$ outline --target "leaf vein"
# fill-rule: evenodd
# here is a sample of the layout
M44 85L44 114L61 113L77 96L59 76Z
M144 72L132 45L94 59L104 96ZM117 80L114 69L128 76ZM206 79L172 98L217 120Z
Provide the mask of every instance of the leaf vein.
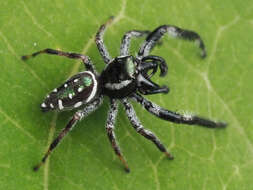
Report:
M44 27L40 24L38 23L36 19L32 14L28 8L24 1L21 1L22 5L23 3L24 10L26 13L31 19L34 25L39 28L39 29L47 34L47 36L52 38L55 39L53 35L51 33L44 29Z
M22 131L24 134L30 138L35 141L36 140L35 137L34 137L27 131L23 128L22 128L20 124L19 124L14 120L7 114L1 109L3 108L0 108L0 114L1 114L11 123L18 129Z

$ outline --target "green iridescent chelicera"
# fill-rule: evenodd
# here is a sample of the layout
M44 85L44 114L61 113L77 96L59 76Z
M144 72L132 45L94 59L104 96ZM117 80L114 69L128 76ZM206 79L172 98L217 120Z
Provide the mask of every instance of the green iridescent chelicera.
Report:
M89 77L84 77L83 80L84 85L87 87L91 85L92 81L93 80Z
M126 66L126 69L129 75L129 76L133 77L135 70L135 66L131 58L128 58Z

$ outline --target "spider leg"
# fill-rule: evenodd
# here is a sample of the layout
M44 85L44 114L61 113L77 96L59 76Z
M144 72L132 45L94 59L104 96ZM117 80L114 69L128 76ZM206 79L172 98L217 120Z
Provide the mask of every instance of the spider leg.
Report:
M102 97L98 98L100 99L95 100L84 108L85 109L76 112L72 118L68 123L66 126L59 134L50 145L46 153L39 164L38 164L32 169L35 171L36 171L43 165L50 154L57 146L60 143L64 136L66 136L74 127L76 123L88 115L92 112L96 110L102 102Z
M165 147L161 142L156 136L155 134L148 130L143 127L140 122L134 110L132 105L125 99L123 99L122 102L125 108L126 113L133 127L136 131L147 139L153 142L161 152L165 153L165 154L168 158L172 160L173 158L173 156L167 151Z
M171 36L173 37L180 38L186 40L195 41L198 43L199 47L201 50L201 55L203 58L207 55L206 54L205 46L200 36L196 32L188 30L182 29L178 27L170 25L162 25L157 28L147 36L146 40L141 47L138 53L138 57L139 59L148 55L152 49L163 35L166 33Z
M145 95L152 94L163 93L167 93L169 92L169 88L167 86L163 86L161 87L150 80L150 78L146 78L142 75L138 75L137 83L138 91L143 94Z
M130 170L127 163L120 150L120 148L117 142L116 137L114 131L114 126L116 118L118 107L118 105L115 99L111 99L110 109L109 112L106 124L106 129L108 137L113 148L115 152L115 153L119 158L123 164L126 172L130 172Z
M170 121L176 123L186 124L191 125L197 125L209 128L223 128L227 126L227 124L223 122L218 122L203 118L198 116L190 115L182 115L175 112L170 111L163 108L149 101L140 95L136 93L133 94L133 99L135 100L139 103L148 111L154 115L164 120Z
M140 92L145 95L157 94L161 93L165 93L165 94L169 92L169 88L167 86L163 86L155 89L150 90L148 89L139 89L139 93Z
M134 30L130 31L127 31L129 32L125 33L122 39L120 49L120 55L123 56L129 55L129 51L131 40L134 37L141 37L145 35L147 35L151 32L149 31L143 31Z
M46 48L48 49L44 49L29 55L25 55L21 57L24 61L28 59L36 56L42 54L49 54L53 55L62 56L72 59L81 59L84 64L86 69L95 73L96 73L95 67L93 66L92 62L88 56L80 54L75 53L65 52L57 50Z
M111 60L111 58L107 49L105 45L103 40L103 36L107 26L111 23L114 17L112 17L114 16L110 17L108 21L105 24L101 25L96 35L95 40L96 44L101 55L105 63L108 64Z

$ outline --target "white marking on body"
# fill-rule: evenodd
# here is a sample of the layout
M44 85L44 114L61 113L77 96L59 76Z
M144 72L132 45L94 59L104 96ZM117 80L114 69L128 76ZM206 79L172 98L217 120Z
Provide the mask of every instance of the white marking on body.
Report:
M54 108L54 106L51 102L50 104L50 107L53 108Z
M43 102L41 105L42 108L46 108L47 107L45 103Z
M118 90L126 86L132 82L132 80L126 80L124 81L123 81L119 83L107 83L106 82L105 87L112 90Z
M186 120L189 121L193 119L193 117L194 113L190 111L181 111Z
M56 87L53 91L53 92L57 92L57 88Z
M47 95L47 99L48 98L51 96Z
M59 109L62 110L64 108L62 104L62 100L59 99L58 102Z
M82 105L82 102L78 102L73 106L76 108Z
M73 95L71 93L67 96L71 99L73 98Z
M78 92L80 92L85 88L82 86L78 88Z
M66 84L64 84L65 89L68 85Z
M79 79L75 79L74 81L75 83L78 82Z
M161 108L161 107L154 103L151 105L154 105L149 108L154 114L159 115ZM145 105L143 104L142 104L143 106Z
M176 28L172 27L169 27L167 30L168 34L172 36L173 37L177 37L178 35L177 30L176 32Z
M86 102L88 102L96 95L97 89L97 81L94 74L92 72L88 71L85 72L88 73L92 76L93 83L93 87L92 91L90 95L87 99Z

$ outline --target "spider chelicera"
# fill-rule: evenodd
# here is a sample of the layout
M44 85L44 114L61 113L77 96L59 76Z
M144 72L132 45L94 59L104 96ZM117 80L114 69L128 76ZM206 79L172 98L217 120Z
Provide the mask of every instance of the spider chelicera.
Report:
M201 51L201 56L204 58L206 54L205 46L201 38L196 32L183 29L170 25L163 25L158 27L153 31L140 31L136 30L128 31L123 37L120 49L120 56L112 59L109 54L103 41L104 31L114 18L112 16L106 23L101 26L96 35L95 41L99 51L106 65L106 66L100 75L95 69L92 62L88 56L76 53L71 53L50 49L45 49L29 55L22 56L23 61L41 54L52 54L69 58L82 60L87 71L81 72L73 76L59 87L54 89L45 99L41 106L41 111L46 112L52 110L61 111L79 108L67 125L53 141L40 163L33 168L36 172L46 160L50 154L63 138L75 125L79 121L87 116L101 105L104 96L108 96L110 100L110 107L106 123L106 131L111 144L116 154L124 165L126 172L130 171L127 163L121 152L114 133L114 128L119 102L123 104L128 118L134 129L140 134L155 144L160 151L164 153L169 159L173 159L173 157L157 137L150 131L144 128L140 122L129 100L134 100L149 112L161 119L177 123L192 125L197 125L210 128L224 128L226 123L214 121L193 115L187 115L181 114L167 110L144 98L142 95L147 95L161 93L168 93L170 89L166 86L160 86L151 80L152 76L160 69L160 77L166 76L168 68L165 60L161 57L149 54L152 49L165 33L173 37L197 42ZM136 57L129 55L130 42L133 37L141 37L146 36L145 42L142 45Z

